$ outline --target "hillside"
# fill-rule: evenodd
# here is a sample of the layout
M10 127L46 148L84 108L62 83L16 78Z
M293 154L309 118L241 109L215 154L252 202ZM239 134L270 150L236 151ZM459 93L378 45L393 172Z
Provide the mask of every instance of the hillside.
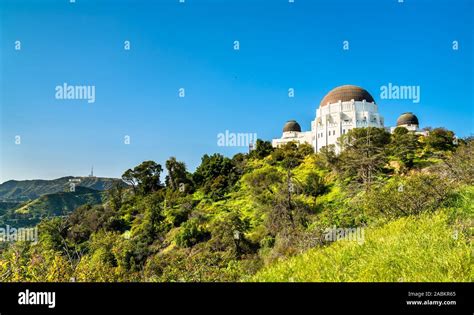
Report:
M6 202L0 202L0 216L4 213L10 209L12 209L16 208L22 204L22 202L19 202L10 201Z
M0 221L2 225L8 224L14 226L32 226L38 223L42 219L57 216L64 216L68 214L78 207L86 204L93 205L104 203L106 194L105 192L79 186L76 187L74 192L59 192L43 195L31 201L23 203L22 205L12 208L10 208L1 215L0 216Z
M71 181L75 181L77 186L89 188L100 191L110 189L114 183L120 183L125 185L120 179L95 177L75 177L69 176L51 180L21 180L23 181L11 180L0 184L0 201L21 202L35 199L43 195L56 193L68 190L70 185Z
M364 242L360 244L356 242L341 240L324 248L312 249L298 256L271 265L255 275L249 281L266 282L427 282L470 282L474 281L474 273L471 252L472 248L468 240L461 234L456 237L456 226L449 223L446 213L440 213L418 217L402 218L376 228L367 229Z
M57 217L44 219L38 224L39 240L38 244L12 243L0 248L0 273L5 275L4 281L69 281L72 277L77 281L149 281L153 282L234 281L472 281L474 273L472 266L472 221L474 217L474 140L461 138L455 144L451 132L441 129L430 132L427 136L413 134L402 128L391 134L383 129L370 128L370 132L363 129L353 129L343 136L344 150L338 155L329 147L315 154L312 146L289 144L274 149L269 142L257 141L255 150L229 158L219 154L203 155L200 166L191 174L183 163L172 157L165 162L167 175L162 182L163 166L153 161L146 161L124 172L123 179L132 185L129 190L119 186L107 191L107 200L101 199L86 189L75 193L56 193L25 204L13 213L13 218L31 215L35 220L52 214ZM76 204L69 199L101 203L81 206L70 212ZM55 204L68 204L63 208L55 210ZM354 239L348 231L359 231Z

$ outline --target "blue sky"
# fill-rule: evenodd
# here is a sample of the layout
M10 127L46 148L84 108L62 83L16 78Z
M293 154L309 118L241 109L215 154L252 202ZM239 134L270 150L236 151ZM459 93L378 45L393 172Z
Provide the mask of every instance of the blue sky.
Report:
M170 155L184 161L192 171L204 153L219 152L230 156L247 148L217 147L217 134L225 131L253 133L266 140L281 136L282 125L289 119L297 119L304 130L309 130L320 100L331 88L346 84L361 85L373 95L387 126L393 126L399 114L410 110L419 117L421 126L443 126L456 132L458 136L472 135L474 122L473 111L473 2L469 0L446 1L412 0L333 1L297 0L292 5L286 0L188 0L182 5L178 0L126 1L61 0L1 0L0 92L1 110L0 182L12 179L55 178L68 175L87 175L92 164L97 176L119 177L125 170L149 158L163 164ZM65 82L72 85L95 85L96 101L91 104L84 100L55 100L55 87ZM421 86L421 101L416 105L410 100L380 100L380 86L389 84ZM125 40L131 41L131 51L123 50ZM288 88L295 88L295 98L288 98ZM179 88L185 88L186 97L178 98ZM232 49L235 40L240 41L240 51ZM459 50L452 50L453 40L459 41ZM16 40L21 41L21 51L14 50ZM124 135L130 136L131 144L124 144ZM347 39L350 50L341 49ZM15 144L16 135L21 136L21 144Z

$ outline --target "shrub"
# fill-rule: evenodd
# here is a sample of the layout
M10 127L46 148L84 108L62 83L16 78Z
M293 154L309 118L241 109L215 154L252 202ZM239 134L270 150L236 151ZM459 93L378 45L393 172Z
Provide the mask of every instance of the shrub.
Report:
M200 226L197 218L192 218L181 225L178 233L175 238L176 244L181 247L189 247L207 239L210 234L201 226Z
M364 200L366 208L369 214L382 214L387 217L391 218L422 213L432 211L441 206L449 197L453 188L449 183L434 175L418 173L407 177L401 177L395 178L383 185L368 192Z

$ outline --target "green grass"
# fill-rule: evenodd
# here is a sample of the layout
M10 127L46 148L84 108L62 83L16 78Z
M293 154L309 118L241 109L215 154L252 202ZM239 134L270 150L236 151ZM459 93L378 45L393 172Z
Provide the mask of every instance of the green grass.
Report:
M376 228L369 228L364 231L364 241L361 245L354 241L347 241L341 240L323 248L312 249L305 253L287 260L278 262L263 269L249 280L260 282L285 282L289 281L302 282L433 282L457 281L462 282L473 281L473 271L472 248L467 235L459 234L455 238L455 228L449 225L448 217L444 212L440 211L435 214L401 218Z

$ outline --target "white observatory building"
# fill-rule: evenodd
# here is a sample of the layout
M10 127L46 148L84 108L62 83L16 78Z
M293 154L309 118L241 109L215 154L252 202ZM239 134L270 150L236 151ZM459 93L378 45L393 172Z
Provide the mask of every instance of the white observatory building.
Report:
M311 125L311 131L302 132L299 124L293 120L288 121L283 128L283 134L281 138L272 140L272 146L277 147L289 142L304 143L309 143L314 147L315 151L319 151L322 147L330 145L335 145L336 152L340 152L337 142L338 138L352 128L371 127L384 128L384 122L383 118L378 112L378 107L370 93L360 87L352 85L344 85L333 89L323 98L316 110L316 116Z

